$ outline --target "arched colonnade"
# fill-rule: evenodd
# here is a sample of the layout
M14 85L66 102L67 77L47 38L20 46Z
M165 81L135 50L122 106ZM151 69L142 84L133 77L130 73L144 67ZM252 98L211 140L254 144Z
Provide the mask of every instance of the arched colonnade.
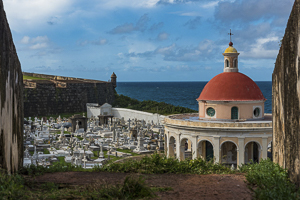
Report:
M192 159L199 158L199 157L205 160L215 159L215 162L231 165L237 166L246 163L250 163L250 161L258 162L262 159L266 159L268 156L268 146L270 142L267 137L263 138L231 137L212 136L208 137L208 136L203 137L198 135L197 136L193 135L176 134L166 133L165 136L165 149L167 157L174 157L180 160L184 160L188 158Z

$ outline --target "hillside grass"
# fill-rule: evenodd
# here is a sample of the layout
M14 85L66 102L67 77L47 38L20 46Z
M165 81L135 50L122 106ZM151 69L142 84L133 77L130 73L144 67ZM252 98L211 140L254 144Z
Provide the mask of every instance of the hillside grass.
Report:
M195 110L179 106L175 106L171 104L168 104L164 102L158 102L150 100L139 101L135 99L122 95L118 95L115 91L115 101L113 105L115 107L127 108L130 109L142 111L152 113L157 113L163 115L177 114L184 113L196 113L197 111Z
M31 79L34 80L48 80L50 79L44 78L36 77L23 75L23 80Z

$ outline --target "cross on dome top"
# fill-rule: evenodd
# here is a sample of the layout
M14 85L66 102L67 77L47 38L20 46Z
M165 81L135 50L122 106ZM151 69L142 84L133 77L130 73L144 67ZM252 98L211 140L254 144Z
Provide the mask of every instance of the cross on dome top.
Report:
M235 34L233 34L231 33L231 29L230 28L230 33L227 34L230 35L230 41L229 46L233 46L232 40L231 36Z

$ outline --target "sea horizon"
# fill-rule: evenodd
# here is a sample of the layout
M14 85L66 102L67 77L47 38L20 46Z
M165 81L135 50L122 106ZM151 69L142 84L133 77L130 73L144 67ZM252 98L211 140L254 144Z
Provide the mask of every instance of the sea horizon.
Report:
M147 100L151 100L159 102L163 102L177 106L180 106L192 109L198 111L198 106L197 99L208 81L157 81L151 82L147 81L139 82L137 81L127 82L117 82L116 90L118 94L124 95L140 101ZM265 103L265 113L272 113L272 81L255 81L255 82L261 90L265 98L267 99Z

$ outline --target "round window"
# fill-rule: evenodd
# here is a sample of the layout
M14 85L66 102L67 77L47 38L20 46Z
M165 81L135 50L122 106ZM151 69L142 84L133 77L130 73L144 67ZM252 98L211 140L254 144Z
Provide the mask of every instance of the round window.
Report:
M207 115L211 117L213 117L215 114L215 109L211 107L209 107L206 112L207 112Z
M260 108L256 107L254 110L254 115L255 117L259 117L260 113Z

